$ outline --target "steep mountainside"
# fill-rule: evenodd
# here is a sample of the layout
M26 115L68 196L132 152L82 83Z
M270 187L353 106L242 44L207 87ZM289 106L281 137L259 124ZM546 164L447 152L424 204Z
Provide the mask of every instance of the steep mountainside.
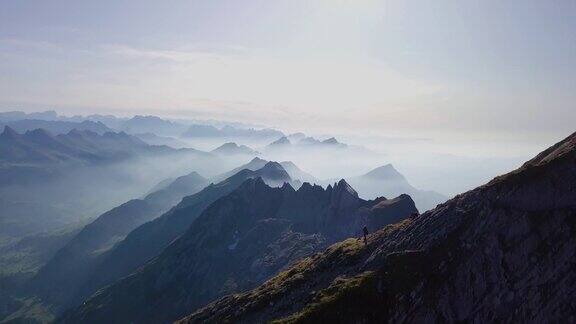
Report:
M360 235L362 227L366 224L370 226L383 225L406 217L417 211L409 196L399 197L397 201L383 204L385 200L367 201L360 199L355 192L344 180L326 189L305 183L297 191L287 184L279 188L268 187L260 178L247 180L236 190L216 201L201 214L181 237L165 249L159 256L131 275L100 291L76 309L64 315L60 322L77 323L115 322L161 323L175 320L191 309L195 309L224 294L248 289L263 281L296 260L341 239Z
M352 240L341 242L314 256L305 259L250 292L226 297L185 318L181 323L259 323L274 321L278 323L359 322L517 322L522 323L573 322L576 315L576 179L576 133L537 156L515 171L496 178L485 185L456 197L415 219L385 228L370 236L369 244L365 247Z
M275 162L269 162L257 171L243 170L223 181L217 184L212 184L195 194L186 197L177 205L161 216L134 229L127 237L104 256L102 262L91 275L87 282L75 299L78 302L86 298L98 289L115 281L129 274L157 255L174 240L184 233L193 221L213 202L238 188L245 180L258 177L264 178L267 183L274 185L280 185L291 180L285 171Z
M197 193L207 184L207 180L198 174L194 172L188 175L177 178L165 188L150 194L142 200L134 199L103 214L90 224L86 226L57 253L40 271L30 284L34 291L47 305L53 305L56 312L73 301L70 300L90 276L107 251L124 238L127 234L140 225L157 217L179 201L185 196Z
M404 193L410 195L414 200L419 210L425 211L435 207L439 204L446 201L448 197L433 191L421 190L414 187L407 181L405 177L394 168L390 163L372 170L365 174L357 177L347 178L347 181L356 188L361 196L367 199L373 199L382 195L392 197Z

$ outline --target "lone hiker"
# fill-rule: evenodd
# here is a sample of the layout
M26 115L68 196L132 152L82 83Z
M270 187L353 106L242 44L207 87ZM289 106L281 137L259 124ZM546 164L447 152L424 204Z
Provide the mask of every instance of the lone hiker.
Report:
M366 226L364 226L363 228L363 232L364 242L366 246L367 244L367 235L369 234L368 230Z

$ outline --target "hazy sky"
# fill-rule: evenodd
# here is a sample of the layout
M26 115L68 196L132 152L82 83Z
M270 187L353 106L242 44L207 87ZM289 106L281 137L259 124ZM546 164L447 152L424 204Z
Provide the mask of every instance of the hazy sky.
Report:
M72 113L143 113L256 122L293 129L429 136L439 133L449 136L514 137L523 140L546 137L556 138L570 133L576 124L576 0L474 1L278 0L213 0L193 1L107 0L95 1L55 0L47 1L3 0L0 4L0 110L50 108Z

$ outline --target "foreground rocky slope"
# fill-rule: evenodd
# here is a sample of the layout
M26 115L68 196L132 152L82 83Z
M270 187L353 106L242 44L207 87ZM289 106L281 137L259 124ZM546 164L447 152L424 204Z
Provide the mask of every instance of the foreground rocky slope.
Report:
M180 323L259 323L273 321L280 323L359 322L532 322L574 322L576 313L576 133L543 152L517 170L496 178L488 184L458 196L415 219L389 226L370 236L368 247L350 239L334 245L325 251L305 259L250 292L228 296L183 319Z
M163 323L177 319L189 311L225 294L249 289L262 282L288 265L303 257L345 238L359 235L363 226L367 225L373 229L405 218L417 211L411 198L405 195L389 201L383 198L373 201L362 200L344 180L326 189L305 183L296 191L288 183L280 188L269 187L260 178L246 180L238 189L214 202L194 221L186 233L165 249L160 255L138 271L107 288L101 290L80 306L63 317L60 322L73 323L125 323L129 322L146 323Z

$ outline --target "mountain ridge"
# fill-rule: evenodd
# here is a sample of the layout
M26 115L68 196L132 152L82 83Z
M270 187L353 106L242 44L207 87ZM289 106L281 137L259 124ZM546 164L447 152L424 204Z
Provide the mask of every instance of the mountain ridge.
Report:
M255 282L261 282L291 262L342 238L359 235L365 222L372 224L386 223L385 219L374 222L368 221L376 218L393 218L389 215L375 211L389 206L374 207L377 202L361 200L344 179L326 189L305 183L297 190L286 184L276 188L269 187L259 176L244 181L236 190L214 202L199 215L185 233L142 269L94 295L86 303L62 316L61 322L74 322L80 319L91 323L108 317L114 321L163 322L177 318L186 306L197 307L227 291L242 290L253 286ZM417 210L413 203L405 209L399 208L396 217L405 218ZM156 297L148 302L142 297L153 291ZM164 310L159 314L140 310L153 308ZM272 168L282 167L275 163L267 163ZM125 294L138 297L127 300Z

